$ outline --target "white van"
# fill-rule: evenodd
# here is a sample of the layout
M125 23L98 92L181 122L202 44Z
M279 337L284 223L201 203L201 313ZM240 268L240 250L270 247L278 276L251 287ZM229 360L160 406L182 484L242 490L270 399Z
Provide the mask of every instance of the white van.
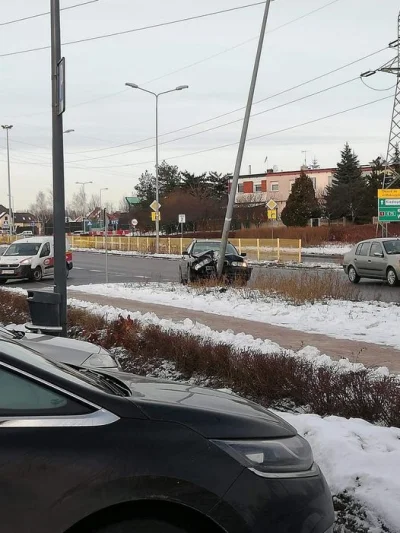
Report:
M36 281L41 281L44 277L54 277L54 241L53 237L31 237L24 239L20 239L11 244L0 258L0 284L5 284L7 280L18 279L28 279ZM69 242L67 238L66 243L66 274L68 277L69 271L73 268L72 255Z

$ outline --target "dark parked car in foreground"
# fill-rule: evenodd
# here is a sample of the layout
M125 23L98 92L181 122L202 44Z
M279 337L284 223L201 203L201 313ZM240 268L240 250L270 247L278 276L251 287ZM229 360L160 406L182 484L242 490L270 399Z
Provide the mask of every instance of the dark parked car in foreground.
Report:
M331 533L334 516L331 495L324 478L314 461L309 444L297 434L295 429L269 411L237 396L182 384L148 379L116 371L101 371L51 362L14 341L0 340L0 504L1 530L5 533L313 533Z
M398 285L400 277L400 239L394 238L378 238L359 242L351 251L344 255L343 264L343 268L351 282L356 284L363 278L382 280L386 280L389 286L394 286Z
M179 278L181 283L187 283L201 279L205 279L215 277L217 273L217 268L220 246L220 241L200 240L194 240L185 252L179 266ZM225 256L223 275L227 281L232 281L236 280L246 282L250 279L252 270L245 259L246 254L240 254L232 244L228 243Z

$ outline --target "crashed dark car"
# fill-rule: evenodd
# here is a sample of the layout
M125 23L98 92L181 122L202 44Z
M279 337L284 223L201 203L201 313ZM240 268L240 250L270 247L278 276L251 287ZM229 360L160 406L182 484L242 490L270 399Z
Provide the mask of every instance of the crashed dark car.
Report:
M203 279L209 279L217 276L217 268L220 246L220 241L194 240L185 252L179 266L179 274L180 282L184 284ZM226 251L223 272L223 278L229 282L236 281L246 283L250 279L252 270L244 258L247 254L240 254L232 244L228 242Z

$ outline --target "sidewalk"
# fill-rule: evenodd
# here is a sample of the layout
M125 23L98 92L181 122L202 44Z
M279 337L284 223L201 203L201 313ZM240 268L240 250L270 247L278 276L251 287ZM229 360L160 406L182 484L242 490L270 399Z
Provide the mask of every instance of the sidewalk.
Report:
M154 313L160 318L181 321L187 318L205 325L216 331L231 330L235 333L245 333L251 335L255 338L268 339L278 344L283 348L297 351L308 345L315 347L322 353L327 355L336 360L343 358L347 358L351 361L374 367L385 366L393 373L400 373L400 350L390 347L356 341L337 339L319 334L312 334L277 326L197 311L135 301L130 299L116 298L80 292L68 291L68 297L99 304L112 306L134 312L147 313Z

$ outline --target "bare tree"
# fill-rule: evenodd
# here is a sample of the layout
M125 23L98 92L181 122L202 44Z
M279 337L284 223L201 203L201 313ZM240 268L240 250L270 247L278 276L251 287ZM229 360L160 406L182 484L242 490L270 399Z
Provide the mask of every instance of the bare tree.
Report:
M128 211L128 206L125 195L123 196L120 201L118 205L118 211L124 212Z
M43 226L52 216L52 198L47 196L43 191L39 191L37 194L35 203L31 204L29 207L29 211L34 215L38 222L40 222Z
M83 185L82 185L78 192L73 195L71 204L71 208L83 216L86 216L87 206L87 197L85 189Z
M100 207L100 195L98 194L92 194L89 200L88 201L87 206L88 212L90 212L94 210L95 208Z

